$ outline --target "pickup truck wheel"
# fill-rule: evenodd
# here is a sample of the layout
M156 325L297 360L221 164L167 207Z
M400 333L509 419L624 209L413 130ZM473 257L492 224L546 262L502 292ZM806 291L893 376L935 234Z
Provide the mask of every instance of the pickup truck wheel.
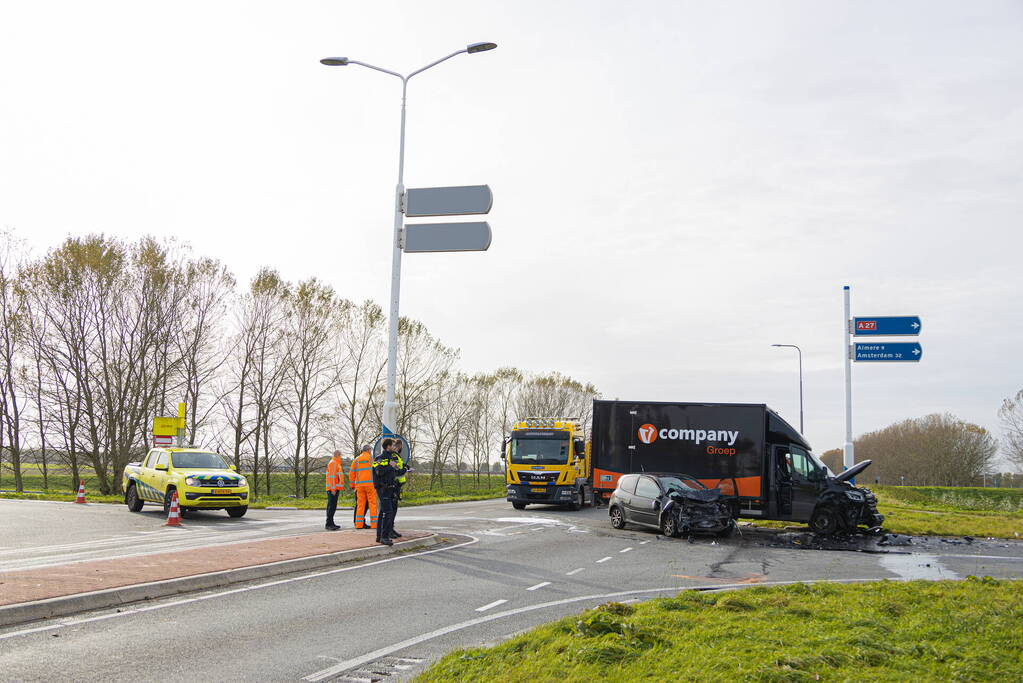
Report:
M821 506L816 509L811 517L809 524L812 531L818 534L825 535L833 534L837 530L838 520L835 512L833 508L826 506Z
M125 502L128 508L132 512L138 512L143 509L144 503L138 495L136 486L133 482L129 486L125 494Z
M170 488L165 492L164 503L164 516L169 515L171 503L174 494L176 489ZM182 510L179 498L179 512L183 511Z
M240 518L244 516L248 510L247 506L242 506L236 507L227 508L227 511L230 517L235 518Z
M676 523L674 515L669 513L663 516L661 523L661 531L664 536L668 537L677 538L681 536L681 532Z
M625 520L623 511L619 506L615 505L610 509L609 513L612 527L616 529L623 529L625 526Z
M522 510L526 508L526 503L518 502L513 502L512 504L514 509L518 510Z

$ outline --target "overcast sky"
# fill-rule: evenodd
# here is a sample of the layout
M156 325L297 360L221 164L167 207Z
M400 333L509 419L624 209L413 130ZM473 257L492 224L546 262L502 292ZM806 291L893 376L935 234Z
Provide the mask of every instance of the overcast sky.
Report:
M844 439L842 285L851 285L854 315L919 314L924 321L920 364L858 364L853 368L854 430L858 434L910 417L946 411L999 432L996 413L1002 399L1023 388L1020 260L1023 253L1023 5L1018 2L483 2L5 2L0 10L0 221L42 253L73 233L174 236L227 263L242 282L266 264L293 280L317 276L351 299L387 300L400 99L399 80L358 66L327 68L318 58L343 55L406 73L477 40L498 42L497 51L460 56L412 79L409 89L406 183L409 187L488 183L494 191L492 247L484 253L406 255L401 313L420 319L446 344L460 348L468 372L512 365L531 371L557 370L596 384L606 398L768 403L798 426L798 378L795 351L771 343L800 344L804 350L806 433L819 453Z

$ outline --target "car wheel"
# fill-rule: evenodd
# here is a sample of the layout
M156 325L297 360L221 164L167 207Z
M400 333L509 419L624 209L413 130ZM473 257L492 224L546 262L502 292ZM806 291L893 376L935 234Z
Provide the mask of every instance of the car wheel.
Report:
M812 531L817 534L826 535L832 534L837 530L838 524L838 520L835 512L832 507L822 506L816 509L811 517L809 524Z
M616 505L611 508L609 513L612 527L616 529L623 529L625 526L625 518L622 509Z
M132 483L129 486L125 494L125 502L128 508L132 512L138 512L142 510L144 503L138 495L136 484Z
M667 537L677 538L681 536L681 532L677 525L675 517L672 513L663 515L661 523L661 533Z
M580 488L574 498L574 501L568 506L571 511L577 511L581 510L584 504L584 495L582 490Z
M514 509L518 510L522 510L526 508L526 503L518 502L513 502L512 504Z
M720 531L716 532L716 536L720 538L727 538L733 535L736 528L736 526L733 520L729 520L729 522L726 528Z
M236 507L227 508L227 511L230 517L235 518L240 518L244 516L248 510L247 506L242 506Z

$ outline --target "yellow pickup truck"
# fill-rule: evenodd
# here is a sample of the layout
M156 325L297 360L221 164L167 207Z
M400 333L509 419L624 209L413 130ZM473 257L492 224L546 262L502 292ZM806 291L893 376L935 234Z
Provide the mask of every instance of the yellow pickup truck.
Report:
M234 465L229 465L220 454L193 448L157 448L150 451L142 462L128 464L123 473L123 488L125 492L125 503L131 512L140 512L146 502L161 504L166 514L169 509L173 495L176 490L182 517L189 510L204 510L225 509L232 518L240 518L247 512L249 491L247 480L235 471Z

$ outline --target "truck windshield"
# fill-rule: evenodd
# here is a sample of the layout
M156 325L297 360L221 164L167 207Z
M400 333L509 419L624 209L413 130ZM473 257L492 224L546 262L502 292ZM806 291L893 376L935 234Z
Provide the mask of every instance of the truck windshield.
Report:
M208 452L181 452L172 454L172 463L175 468L214 469L227 469L227 465L221 456L217 454Z
M817 467L824 471L828 477L834 477L835 475L825 463L818 458L815 454L811 452L807 452L812 461L817 465Z
M568 462L568 441L552 439L513 439L511 446L511 463L519 465L562 465Z

